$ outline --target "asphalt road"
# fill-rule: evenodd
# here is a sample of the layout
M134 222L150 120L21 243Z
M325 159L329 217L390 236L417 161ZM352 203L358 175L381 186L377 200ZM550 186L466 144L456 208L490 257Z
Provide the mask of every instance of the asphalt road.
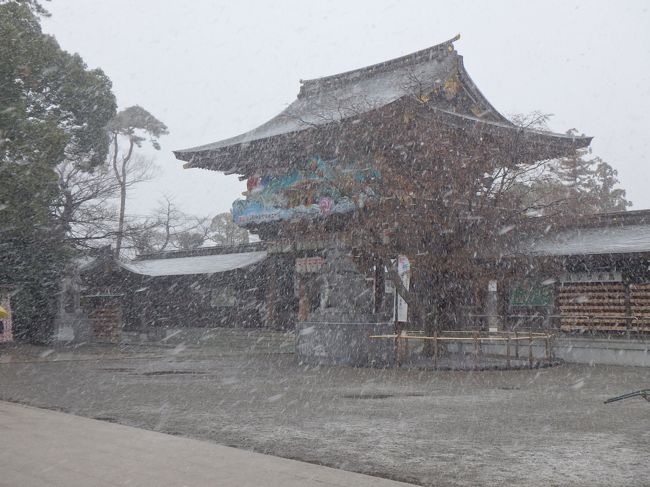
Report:
M0 399L69 412L77 415L178 435L407 482L440 486L562 485L581 486L650 485L650 404L637 398L604 406L605 398L650 386L650 370L644 368L566 365L542 370L462 372L358 369L301 365L283 346L269 345L263 336L235 342L226 336L212 340L205 347L143 348L120 350L83 348L78 350L21 349L0 350Z

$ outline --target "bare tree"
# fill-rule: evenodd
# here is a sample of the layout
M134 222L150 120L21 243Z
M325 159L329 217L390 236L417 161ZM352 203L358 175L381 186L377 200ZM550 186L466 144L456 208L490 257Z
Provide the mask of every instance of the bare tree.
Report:
M172 197L165 195L160 201L158 206L151 216L140 222L132 222L127 224L125 230L125 238L131 242L136 252L140 254L163 251L173 249L180 249L185 250L199 247L204 244L210 231L210 219L189 215L180 210L174 202Z
M548 123L554 114L544 113L538 110L536 110L526 114L510 114L509 117L512 123L517 126L523 128L544 131L549 131Z
M66 161L55 168L58 179L60 194L54 210L55 215L64 229L68 240L76 247L86 247L94 240L102 240L114 235L114 225L116 221L116 210L111 201L118 193L119 187L106 166L100 166L90 172L71 161Z
M103 243L108 239L114 239L118 234L118 211L114 201L119 197L122 187L109 166L105 165L90 169L68 159L55 168L60 194L52 211L66 232L66 238L74 247L93 247ZM155 173L156 168L152 161L140 155L134 155L132 164L126 166L123 189L127 190L138 183L151 180Z

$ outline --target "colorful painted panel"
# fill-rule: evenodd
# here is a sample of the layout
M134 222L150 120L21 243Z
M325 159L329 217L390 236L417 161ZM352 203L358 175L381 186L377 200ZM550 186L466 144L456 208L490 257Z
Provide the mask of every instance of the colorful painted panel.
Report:
M247 180L246 200L238 200L233 203L232 213L234 222L242 226L258 223L305 218L325 217L331 214L349 212L364 206L368 200L376 198L376 194L370 186L370 182L380 178L380 173L372 167L363 167L358 164L342 164L336 159L326 160L317 156L309 161L305 169L297 169L285 174L274 176L253 176Z

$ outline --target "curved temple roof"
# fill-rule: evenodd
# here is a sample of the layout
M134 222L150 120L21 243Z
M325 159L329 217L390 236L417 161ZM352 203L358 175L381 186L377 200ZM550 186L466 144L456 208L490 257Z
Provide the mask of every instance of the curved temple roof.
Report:
M426 49L381 63L331 76L301 81L302 86L296 100L278 115L255 129L240 135L205 145L173 152L177 158L189 162L184 167L207 167L218 170L225 170L216 161L206 164L206 160L214 159L227 149L245 146L250 143L279 136L303 131L363 114L382 107L408 96L428 100L432 92L446 93L453 90L456 100L441 96L426 103L432 110L439 111L445 121L461 123L479 122L498 130L505 129L528 132L515 126L496 110L481 93L464 69L462 58L455 50L453 44L460 36ZM584 147L590 143L591 138L529 131L536 136L552 137L553 142L574 147Z

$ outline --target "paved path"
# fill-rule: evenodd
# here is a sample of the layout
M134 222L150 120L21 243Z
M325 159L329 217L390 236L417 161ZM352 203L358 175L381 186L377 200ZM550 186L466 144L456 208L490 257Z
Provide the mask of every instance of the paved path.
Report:
M302 487L317 486L394 487L411 485L378 478L203 442L80 417L0 401L0 486L15 487L160 486L190 487L211 486L263 486Z

